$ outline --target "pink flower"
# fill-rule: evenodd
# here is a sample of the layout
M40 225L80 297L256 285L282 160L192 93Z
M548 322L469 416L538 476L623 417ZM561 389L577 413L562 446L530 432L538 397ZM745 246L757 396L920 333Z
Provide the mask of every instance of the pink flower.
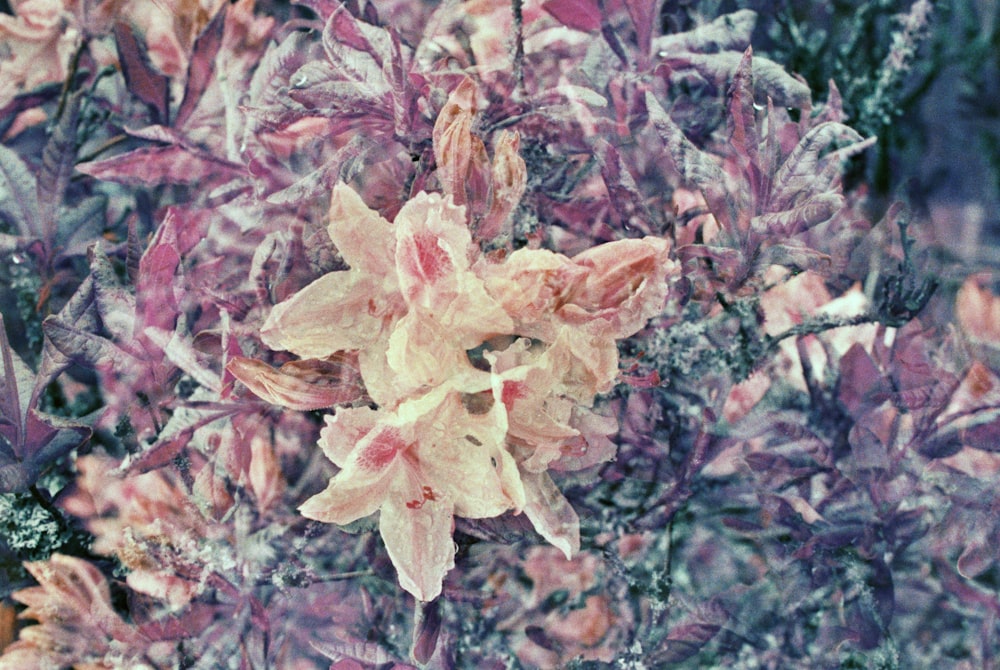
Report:
M474 248L462 209L436 194L421 193L402 208L393 225L365 206L358 195L342 183L333 189L328 234L351 269L325 275L274 308L261 334L266 346L310 358L322 358L347 350L358 350L361 373L370 396L380 405L392 406L412 392L439 384L468 366L464 351L497 334L511 331L513 321L485 291L482 281L470 270Z
M451 538L454 514L469 518L495 517L509 510L518 511L525 505L525 495L513 458L504 448L506 424L501 403L495 403L484 411L463 401L465 395L447 383L426 394L404 401L393 411L364 408L342 409L327 419L327 427L322 431L320 445L328 457L342 468L325 490L306 501L299 509L305 516L325 522L346 524L380 510L380 531L402 586L420 600L430 601L440 594L443 576L454 564L454 550Z
M355 351L366 391L380 408L339 408L322 432L320 447L341 469L325 491L307 500L299 510L307 517L343 525L378 511L380 532L403 587L422 601L436 598L455 557L451 536L454 517L485 518L524 511L538 532L570 558L579 550L579 519L546 470L580 468L613 458L616 421L591 411L596 394L610 391L618 375L617 339L633 334L662 309L668 290L668 278L677 271L665 239L621 240L569 257L542 250L521 249L502 262L488 261L473 241L465 211L448 195L420 193L402 207L392 224L367 207L352 189L339 184L332 194L329 234L350 269L325 275L273 309L261 332L266 345L316 360ZM298 409L318 407L337 392L304 387L292 376L255 362L239 362L231 371L261 397ZM442 126L460 149L474 140L460 120L472 112L455 107L456 122ZM465 184L469 163L445 163L443 180L451 191Z

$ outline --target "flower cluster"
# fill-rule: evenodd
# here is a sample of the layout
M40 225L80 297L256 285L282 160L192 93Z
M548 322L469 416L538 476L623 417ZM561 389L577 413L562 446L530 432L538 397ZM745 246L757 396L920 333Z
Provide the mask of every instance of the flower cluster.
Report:
M447 196L422 192L405 204L392 224L367 207L355 191L340 183L332 192L328 233L350 269L326 274L274 308L261 331L266 346L317 360L354 350L366 390L376 407L342 407L326 418L319 445L340 470L326 490L306 501L300 509L306 517L344 525L378 510L380 531L404 589L425 602L439 596L444 575L453 565L452 517L491 518L508 512L525 513L539 533L570 557L579 549L578 519L547 473L548 469L575 469L610 459L615 452L605 436L616 428L591 410L596 394L611 390L619 371L616 340L633 334L662 309L676 265L669 258L670 245L661 238L625 239L596 247L571 258L543 249L521 248L502 260L482 254L471 236L464 209ZM288 388L298 380L237 363L233 372L263 397L287 404L275 389Z

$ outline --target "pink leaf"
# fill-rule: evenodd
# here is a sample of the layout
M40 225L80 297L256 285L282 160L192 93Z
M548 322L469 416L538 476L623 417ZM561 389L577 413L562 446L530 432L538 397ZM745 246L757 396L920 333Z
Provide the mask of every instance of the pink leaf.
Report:
M81 172L97 178L133 186L158 186L164 184L190 184L205 189L241 179L247 176L246 168L198 150L176 145L155 147L144 147L107 159L78 164L76 168Z
M543 9L565 26L586 32L593 32L599 29L603 20L601 12L595 0L547 0L542 5Z
M130 91L138 98L149 106L154 115L154 121L167 123L169 110L169 78L155 70L152 66L145 51L140 45L127 22L120 22L115 25L114 32L123 74Z

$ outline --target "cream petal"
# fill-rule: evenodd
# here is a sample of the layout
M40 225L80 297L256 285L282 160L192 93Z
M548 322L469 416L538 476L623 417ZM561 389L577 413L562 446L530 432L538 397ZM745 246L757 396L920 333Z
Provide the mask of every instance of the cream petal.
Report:
M569 301L557 311L563 320L573 324L601 321L604 329L601 334L614 338L627 337L642 328L648 320L662 311L669 289L668 278L679 271L679 266L669 258L670 244L664 238L647 237L640 239L626 239L596 246L573 257L573 263L587 270L582 282L576 283L569 295Z
M522 471L521 475L525 488L526 498L525 513L537 531L549 542L563 552L567 559L571 559L580 550L579 517L546 472L536 473Z
M440 385L460 372L462 368L470 366L465 350L454 338L455 333L444 328L435 321L416 312L410 312L400 320L391 334L386 352L386 360L394 375L394 384L400 396L406 396L418 390Z
M450 501L444 498L407 501L394 496L386 500L380 515L380 532L391 561L396 569L401 586L419 600L427 602L433 600L440 595L445 574L454 567L455 547L452 537L453 527L453 507Z
M326 523L347 524L370 515L380 508L384 501L388 492L391 478L387 477L367 481L346 476L341 473L332 479L325 490L309 498L297 509L305 517Z
M270 349L290 351L304 358L323 358L344 350L362 349L378 336L383 326L383 316L386 310L382 294L382 286L374 278L352 271L330 273L319 278L288 299L273 308L261 331L262 340Z
M327 457L339 467L345 466L353 450L364 437L376 427L379 417L379 412L368 407L338 408L334 415L328 415L324 417L325 425L320 434L319 445Z
M507 428L506 413L501 405L495 402L488 412L474 415L464 406L460 393L448 392L434 411L424 418L416 429L418 444L416 451L419 468L436 489L443 490L454 503L457 515L469 518L490 518L522 506L524 496L514 464L504 449Z
M483 280L486 291L513 317L521 324L529 324L550 318L556 309L566 301L567 294L574 285L583 281L586 269L573 263L568 257L547 250L522 248L514 252L504 262L496 263L480 260L474 269Z
M432 307L427 295L440 292L456 293L454 283L455 273L468 270L470 255L473 251L471 235L466 224L464 208L454 205L450 198L443 198L439 195L422 192L403 206L395 220L397 242L395 260L401 291L410 306Z
M369 343L367 347L358 352L359 365L367 393L372 400L381 407L390 409L396 406L402 398L401 389L395 371L390 367L387 357L391 333L390 329L383 329L379 336Z
M344 260L353 268L395 281L395 233L392 225L375 211L367 207L359 195L351 187L339 182L332 190L329 217L328 234Z

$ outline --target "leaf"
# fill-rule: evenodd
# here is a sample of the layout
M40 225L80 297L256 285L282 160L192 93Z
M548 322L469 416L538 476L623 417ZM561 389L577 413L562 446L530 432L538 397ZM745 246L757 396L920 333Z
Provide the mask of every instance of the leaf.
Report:
M440 600L435 600L429 603L417 601L415 607L413 638L411 649L411 655L419 664L424 665L430 661L437 647L442 621L440 610Z
M833 269L833 258L827 254L804 246L789 243L787 244L775 244L764 248L755 260L755 267L760 269L762 274L770 265L778 265L800 271L809 271L824 275L829 275Z
M91 368L121 366L133 364L139 366L142 362L133 355L102 336L70 326L53 317L49 317L43 323L43 330L56 350L72 362Z
M542 5L542 9L548 13L565 26L584 32L595 32L601 27L603 16L596 0L546 0Z
M21 236L42 238L40 222L40 209L37 194L37 183L35 178L17 153L0 143L0 218L6 219Z
M754 98L763 101L770 97L780 106L802 109L809 107L811 100L811 92L807 84L787 73L781 65L769 59L759 56L753 59ZM739 68L743 55L737 52L726 51L721 53L705 54L688 53L666 56L662 61L675 70L693 69L709 82L718 87L726 87Z
M177 333L151 326L144 329L143 333L147 338L162 350L168 360L195 380L203 387L221 394L222 385L220 376L199 360L197 353L191 344L187 339L179 337Z
M52 235L61 205L73 171L77 148L76 143L78 119L83 90L69 96L61 117L55 125L42 152L42 163L37 182L40 222L45 228L42 235L50 245L53 241Z
M96 178L131 186L144 186L153 187L165 184L177 184L196 185L205 190L233 181L241 180L248 176L246 168L202 151L178 145L143 147L107 159L82 163L76 166L77 170Z
M828 122L820 124L810 129L791 152L774 174L772 193L769 206L772 210L785 208L794 202L798 196L815 192L816 175L820 172L819 166L820 154L834 142L845 139L853 143L862 141L862 137L854 130L847 126L837 123Z
M608 142L602 138L598 138L595 143L595 151L601 170L601 174L608 191L611 205L626 230L634 229L650 235L649 223L653 218L637 185L633 176L617 150Z
M332 15L327 22L322 35L322 44L329 60L343 77L361 87L374 89L377 85L384 92L389 90L383 75L382 65L391 53L391 41L386 31L357 20L343 7Z
M84 442L91 434L91 428L84 423L40 413L35 407L42 387L49 382L48 377L36 376L10 348L3 320L0 315L0 361L4 367L0 379L0 493L24 491L34 484L38 476L55 461Z
M647 55L650 51L655 20L659 15L659 8L661 3L656 0L624 0L625 7L632 21L636 34L636 39L639 52Z
M135 298L120 283L110 260L98 245L94 247L91 265L91 275L93 279L94 298L103 324L113 337L121 341L130 341L134 335L135 313Z
M310 641L310 646L328 658L335 661L349 659L376 665L381 665L389 663L401 663L400 659L393 656L380 645L374 642L369 642L344 636L342 636L343 640L337 639L330 641L320 640Z
M11 348L7 336L3 318L0 314L0 362L3 366L3 375L0 381L0 435L6 438L13 448L16 456L22 459L27 455L23 453L24 429L34 383L34 376L29 369Z
M228 14L226 4L215 15L195 41L188 66L184 95L174 122L175 127L182 127L192 114L215 75L215 58L222 44L226 18Z
M751 229L761 233L776 237L788 237L802 232L831 219L834 215L844 207L844 197L837 193L828 192L809 197L806 201L787 210L755 216L751 219Z
M752 48L748 47L745 52L729 89L729 109L730 145L742 160L744 173L749 181L749 190L753 197L753 207L755 211L757 204L762 198L762 177L758 153L759 141L754 109L752 63Z
M695 147L668 115L651 92L647 92L645 99L650 121L664 142L685 184L699 189L703 194L711 212L725 229L732 230L737 226L740 218L736 204L728 196L724 188L725 176L720 165L707 154Z
M138 99L147 104L153 114L153 121L157 123L168 121L169 107L169 78L155 70L151 64L145 50L139 43L129 25L120 21L114 26L114 34L123 74L128 88Z
M661 57L684 52L713 52L735 50L742 51L749 46L757 17L757 13L747 8L719 17L709 23L685 32L661 36L652 41L651 52Z

